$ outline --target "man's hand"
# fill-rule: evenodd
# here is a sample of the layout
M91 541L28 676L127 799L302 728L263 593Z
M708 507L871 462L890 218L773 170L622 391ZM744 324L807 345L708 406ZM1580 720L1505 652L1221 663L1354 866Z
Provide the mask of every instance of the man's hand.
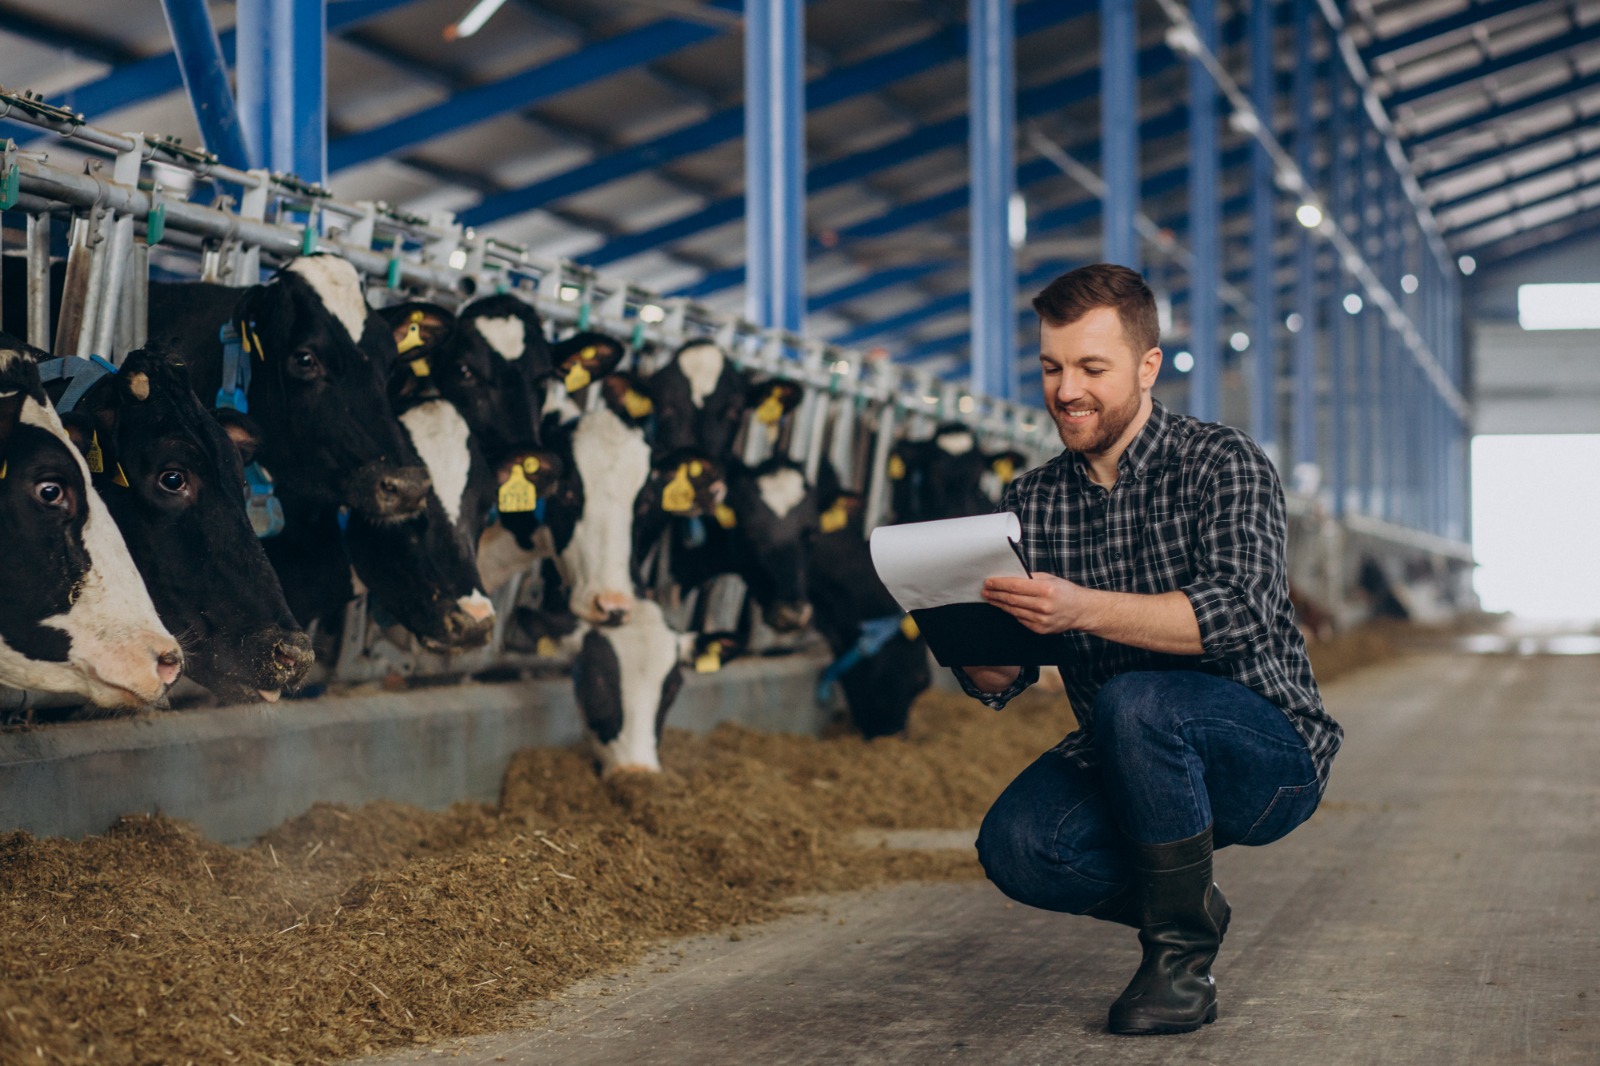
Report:
M986 601L999 607L1015 617L1028 629L1041 634L1055 634L1074 629L1086 629L1084 616L1090 591L1066 579L1046 574L1040 574L1030 578L998 577L986 579L982 591Z

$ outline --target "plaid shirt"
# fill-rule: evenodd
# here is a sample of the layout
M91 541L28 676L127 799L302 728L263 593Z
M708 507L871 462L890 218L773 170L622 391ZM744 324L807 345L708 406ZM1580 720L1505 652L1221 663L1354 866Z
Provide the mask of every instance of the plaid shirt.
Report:
M1236 429L1170 413L1157 401L1149 419L1118 459L1118 480L1110 491L1092 482L1084 456L1068 451L1015 479L999 506L1020 516L1023 553L1031 570L1060 576L1088 588L1147 594L1181 590L1192 602L1204 651L1199 657L1156 653L1074 630L1064 634L1067 652L1059 667L1081 727L1054 749L1086 767L1094 764L1092 711L1098 689L1114 675L1131 671L1177 669L1202 671L1228 678L1254 690L1282 709L1306 742L1323 790L1343 735L1341 727L1326 713L1289 603L1285 562L1286 516L1282 490L1270 461L1250 438ZM958 668L955 675L967 693L998 710L1037 679L1037 667L1026 667L1010 688L994 694L980 692Z

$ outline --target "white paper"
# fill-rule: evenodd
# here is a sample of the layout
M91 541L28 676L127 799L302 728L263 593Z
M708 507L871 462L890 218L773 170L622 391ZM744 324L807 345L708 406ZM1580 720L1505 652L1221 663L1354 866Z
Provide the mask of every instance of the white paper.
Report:
M870 537L870 550L877 573L899 605L908 611L966 602L983 602L981 588L986 577L1028 577L1027 571L1010 544L1022 535L1016 514L1006 511L988 515L878 527Z

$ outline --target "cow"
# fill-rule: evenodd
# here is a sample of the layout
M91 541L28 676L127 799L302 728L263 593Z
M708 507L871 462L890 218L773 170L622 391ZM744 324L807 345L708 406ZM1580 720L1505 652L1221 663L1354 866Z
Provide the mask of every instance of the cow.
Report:
M822 633L835 657L819 684L819 700L827 702L835 682L842 688L853 723L867 739L904 731L912 703L932 682L926 643L878 578L865 537L862 497L838 489L826 464L819 478L825 505L820 518L820 531L810 548L808 573L814 625Z
M359 275L349 263L332 255L312 255L289 261L270 282L242 290L204 283L151 283L149 301L149 343L180 353L190 363L192 384L202 401L246 411L260 430L258 462L274 477L285 508L303 513L347 507L373 521L403 518L423 511L428 488L427 474L413 456L385 399L385 381L396 352L388 325L366 306ZM230 324L240 337L240 362L250 369L224 383L229 360L220 332Z
M247 486L239 450L223 425L203 408L191 389L186 366L172 354L143 348L130 353L117 373L104 373L62 418L78 447L86 454L95 486L116 522L164 624L185 641L187 674L224 702L275 701L284 689L296 689L313 662L311 642L292 616L245 508Z
M927 521L991 513L998 502L999 496L1024 461L1020 453L1009 451L986 455L980 448L972 428L954 422L941 424L929 440L898 442L890 454L889 475L892 485L892 505L897 522Z
M162 623L112 517L92 487L90 472L46 398L36 364L47 355L14 339L0 336L0 532L4 541L0 567L0 684L39 691L79 695L103 708L131 710L160 700L181 672L181 647Z
M731 456L747 405L750 386L748 376L736 368L720 347L709 339L694 339L677 348L669 362L649 377L648 390L657 412L654 445L659 452L666 453L695 447L711 456Z

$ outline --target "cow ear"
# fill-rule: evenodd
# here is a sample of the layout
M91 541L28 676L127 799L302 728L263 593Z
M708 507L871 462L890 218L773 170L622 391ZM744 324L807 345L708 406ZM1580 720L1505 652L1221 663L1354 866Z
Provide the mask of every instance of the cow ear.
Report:
M90 416L81 412L75 411L62 414L59 416L64 429L74 447L85 456L89 454L95 431L95 424Z
M20 421L22 406L27 397L25 392L19 390L0 395L0 456L4 455Z
M212 414L221 425L238 452L242 465L247 466L254 462L262 444L262 434L257 424L247 416L233 409L218 409Z
M259 357L264 360L276 354L281 360L287 353L288 327L292 319L292 295L289 282L282 280L285 276L281 274L278 279L246 289L235 306L234 323L235 328L249 327L254 338L260 345Z

